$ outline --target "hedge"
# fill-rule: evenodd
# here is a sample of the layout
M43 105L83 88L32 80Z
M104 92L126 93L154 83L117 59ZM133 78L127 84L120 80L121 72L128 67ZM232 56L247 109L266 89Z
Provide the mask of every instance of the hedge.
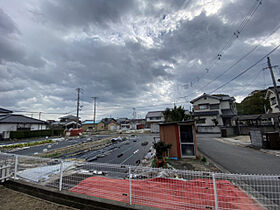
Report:
M37 130L33 131L11 131L10 134L10 138L13 139L18 139L25 138L36 137L53 136L57 136L62 135L64 130Z

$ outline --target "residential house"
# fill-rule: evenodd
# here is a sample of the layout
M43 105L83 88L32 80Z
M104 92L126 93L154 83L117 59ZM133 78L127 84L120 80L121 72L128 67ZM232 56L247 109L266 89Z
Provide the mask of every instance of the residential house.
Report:
M67 116L63 116L59 118L60 120L60 122L58 122L55 124L52 125L59 125L57 126L61 125L65 128L67 129L80 127L80 122L78 117L71 115L65 115Z
M94 122L92 121L94 120L86 120L82 122L82 127L80 127L84 130L82 131L90 131L95 130L98 123L98 121Z
M235 98L228 95L213 95L205 94L204 92L204 94L192 100L191 102L193 105L193 115L197 126L231 126L235 125L234 118L237 114L237 111L235 102Z
M0 108L0 115L5 115L13 113L13 111L2 108Z
M117 121L113 118L105 118L101 120L97 125L97 130L99 131L104 130L108 130L112 131L117 130L118 126Z
M163 111L151 111L147 113L146 118L146 126L147 128L151 128L151 132L154 133L158 133L159 131L159 123L163 123L164 122L164 118Z
M96 129L98 130L96 131L101 131L105 130L105 125L103 121L100 121L97 125Z
M129 130L131 128L130 121L128 118L118 118L117 121L118 126L118 130Z
M9 138L9 132L11 131L28 130L32 131L35 130L45 130L47 125L47 123L41 120L40 120L22 115L16 114L11 114L13 113L12 111L1 108L0 109L0 137L7 138Z
M277 100L275 91L274 87L269 87L267 90L265 97L265 99L268 99L269 100L271 109L266 112L270 113L278 113L280 112L279 110L279 106ZM280 99L280 88L278 85L277 90L279 97Z
M146 123L145 119L131 119L130 122L130 129L135 130L140 129L144 129Z

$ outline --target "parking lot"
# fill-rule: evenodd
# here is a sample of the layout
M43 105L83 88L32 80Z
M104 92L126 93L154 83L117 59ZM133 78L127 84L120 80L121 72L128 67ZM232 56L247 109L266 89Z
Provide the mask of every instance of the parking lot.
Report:
M140 162L150 150L153 144L153 139L154 135L148 134L140 134L135 136L133 135L127 135L122 137L115 141L108 143L101 143L96 146L92 146L91 148L84 148L79 151L69 152L61 155L59 158L66 159L78 159L83 160L89 162L94 162L115 164L134 165L138 165ZM43 151L52 152L58 151L61 149L77 145L77 147L83 144L89 143L93 143L99 140L107 138L116 137L116 135L99 135L97 136L93 136L75 139L69 139L67 140L63 138L57 140L53 143L23 148L10 150L9 153L21 155L34 155L43 154Z

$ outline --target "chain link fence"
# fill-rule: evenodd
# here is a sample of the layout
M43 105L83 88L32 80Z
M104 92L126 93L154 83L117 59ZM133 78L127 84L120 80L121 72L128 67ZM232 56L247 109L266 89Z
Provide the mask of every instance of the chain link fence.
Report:
M0 165L10 165L10 179L22 180L57 189L59 191L64 190L81 194L124 202L131 204L167 209L256 209L280 209L280 176L230 174L206 172L164 169L134 166L77 161L39 158L28 156L23 156L0 153Z

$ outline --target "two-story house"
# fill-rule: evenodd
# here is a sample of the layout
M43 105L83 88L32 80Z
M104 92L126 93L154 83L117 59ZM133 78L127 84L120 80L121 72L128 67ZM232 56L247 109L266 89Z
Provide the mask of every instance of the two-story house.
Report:
M148 112L146 116L146 126L147 128L151 128L151 132L154 133L158 133L159 131L159 123L160 123L164 122L164 118L163 111L150 111L152 112Z
M237 111L235 102L235 98L228 95L213 95L205 94L204 92L204 94L192 100L191 102L193 105L193 113L195 121L197 126L230 126L235 125L233 118L237 115Z
M269 100L270 104L271 110L268 110L268 112L273 113L278 113L280 112L278 106L279 108L278 104L275 91L274 87L269 87L267 90L265 97L265 99ZM280 97L280 88L278 85L277 89L279 97Z

